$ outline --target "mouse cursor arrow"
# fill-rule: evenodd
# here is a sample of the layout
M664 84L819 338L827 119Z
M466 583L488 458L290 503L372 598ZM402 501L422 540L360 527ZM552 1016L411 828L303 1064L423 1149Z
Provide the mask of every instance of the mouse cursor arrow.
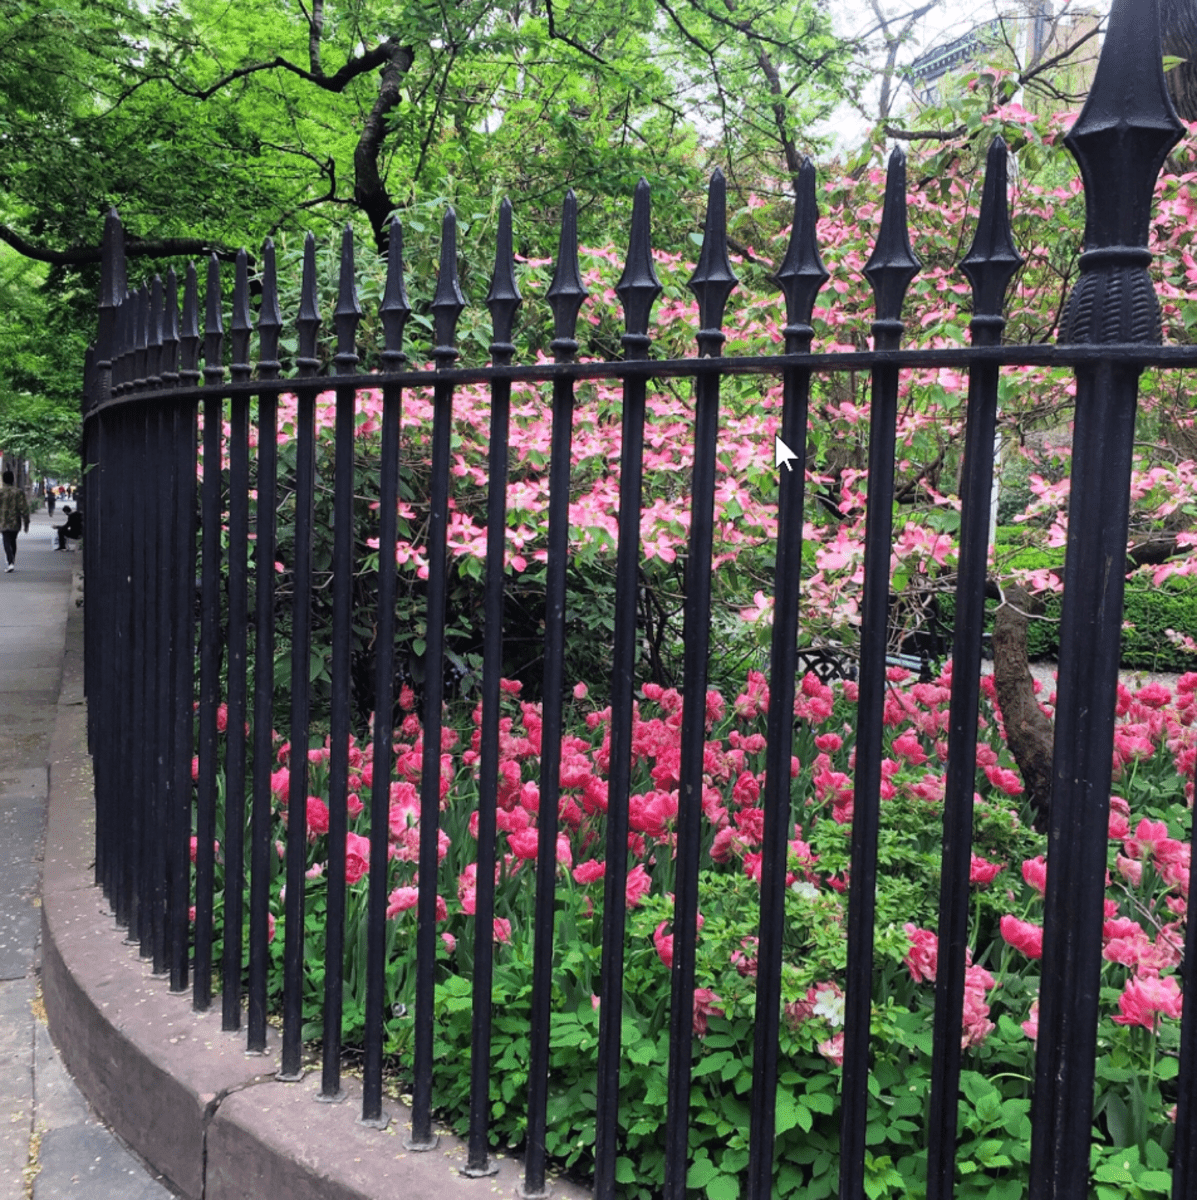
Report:
M784 462L788 470L792 470L791 463L798 460L798 456L790 448L778 435L775 435L775 468L780 468Z

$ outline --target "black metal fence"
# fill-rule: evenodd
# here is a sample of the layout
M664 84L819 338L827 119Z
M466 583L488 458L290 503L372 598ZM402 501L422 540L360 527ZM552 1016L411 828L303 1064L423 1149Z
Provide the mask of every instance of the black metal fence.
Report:
M175 276L127 293L121 231L114 213L107 224L99 329L85 402L87 686L97 802L97 877L120 920L176 991L191 986L198 1009L211 1004L218 706L226 703L222 1012L226 1029L241 1022L243 895L248 895L248 1048L262 1050L266 1033L279 395L298 396L291 633L290 745L309 744L315 407L318 392L336 391L324 1095L340 1091L355 394L382 389L381 562L394 557L400 423L405 388L433 389L426 658L441 661L445 635L446 524L454 389L469 382L490 388L487 545L469 1173L486 1174L504 529L511 387L516 381L552 382L552 445L525 1195L543 1194L561 737L571 419L578 381L605 377L623 382L616 623L612 642L610 775L596 1107L596 1197L616 1195L623 964L645 390L651 378L695 381L694 466L685 609L684 724L677 840L665 1195L684 1196L719 381L735 372L780 375L785 385L781 437L804 446L811 373L868 370L873 376L841 1119L841 1196L863 1196L872 968L896 420L900 376L915 367L954 365L969 373L931 1089L928 1195L952 1195L967 927L970 852L989 502L999 366L1051 363L1076 368L1077 394L1032 1140L1031 1196L1087 1195L1104 873L1137 378L1145 366L1191 367L1197 350L1160 346L1158 310L1146 267L1153 180L1182 130L1164 90L1153 4L1117 3L1092 93L1068 140L1086 182L1088 226L1080 274L1057 347L1002 345L1004 293L1019 263L1007 222L1005 146L991 147L977 233L962 265L973 287L972 348L901 350L905 290L920 268L906 237L905 166L900 151L890 161L883 222L866 271L876 297L873 350L854 354L810 354L812 304L826 276L815 241L815 186L812 166L802 169L790 248L776 278L787 304L784 353L771 358L721 358L723 312L735 281L726 252L723 178L713 178L701 257L691 282L700 309L699 358L650 362L649 314L659 291L650 252L647 185L637 189L627 265L617 290L626 312L625 357L617 362L576 362L575 321L585 292L578 272L572 198L567 201L555 276L553 364L511 365L518 296L505 206L488 304L493 318L492 367L454 368L457 287L454 215L445 217L439 283L433 303L435 371L409 370L402 347L406 317L399 225L392 226L381 374L355 374L358 313L350 241L343 246L334 374L318 378L315 258L309 241L298 317L297 378L280 379L281 332L273 249L266 245L255 370L246 261L238 260L226 379L221 282L214 259L201 297L193 267L183 283L181 325ZM748 1195L770 1194L773 1156L804 473L780 472ZM363 1120L381 1119L389 764L394 709L395 571L378 574ZM412 1148L431 1148L441 671L427 671L423 723ZM305 900L306 758L292 755L286 841L282 1077L300 1070ZM1175 1152L1174 1196L1197 1196L1197 1021L1183 1023ZM1183 978L1193 995L1197 923L1189 922ZM251 450L256 445L254 560L249 555ZM202 482L197 483L198 417L202 414ZM195 835L195 893L190 893L190 839ZM222 470L227 470L228 511L222 511Z

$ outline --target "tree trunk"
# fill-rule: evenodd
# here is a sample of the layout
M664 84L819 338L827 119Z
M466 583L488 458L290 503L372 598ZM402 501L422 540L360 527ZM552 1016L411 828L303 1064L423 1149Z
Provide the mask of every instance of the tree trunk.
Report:
M1186 120L1197 120L1197 0L1160 0L1161 41L1163 54L1177 57L1186 60L1166 73L1166 77L1170 93L1179 115Z

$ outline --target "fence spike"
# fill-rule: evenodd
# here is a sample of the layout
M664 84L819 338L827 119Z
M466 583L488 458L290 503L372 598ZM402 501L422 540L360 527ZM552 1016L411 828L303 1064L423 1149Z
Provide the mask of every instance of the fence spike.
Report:
M163 329L161 370L162 382L167 385L178 384L179 346L178 283L176 271L172 266L168 271L165 285L162 324Z
M516 348L512 342L514 318L522 300L515 278L512 238L512 204L505 196L500 206L494 269L486 303L492 317L492 339L490 350L494 363L510 363Z
M402 350L405 325L410 313L410 309L404 283L403 246L402 225L398 217L392 217L388 241L388 262L384 297L380 309L380 315L384 329L385 346L382 357L389 370L399 369L408 357Z
M243 248L238 251L236 258L232 316L232 330L231 343L232 353L231 376L234 381L248 380L250 376L249 347L252 325L249 303L248 274L248 252Z
M703 241L697 266L687 285L697 298L700 312L700 327L697 336L700 357L717 355L725 339L721 329L727 299L739 281L732 269L727 250L726 217L726 182L722 170L717 167L710 180Z
M801 165L796 182L794 212L790 239L784 260L774 276L786 300L787 324L784 332L787 339L800 338L810 339L812 335L811 320L815 298L829 277L819 252L817 234L816 168L808 156Z
M1080 114L1064 140L1082 173L1086 205L1086 224L1080 276L1066 307L1059 340L1063 343L1161 342L1159 306L1147 269L1152 257L1146 248L1156 179L1169 152L1185 132L1169 96L1161 62L1157 4L1117 0L1110 12L1109 29L1089 95ZM1107 308L1118 313L1117 320L1106 320Z
M459 285L457 263L457 225L455 210L450 206L446 210L443 220L437 288L431 306L434 316L434 339L433 356L439 367L447 367L459 356L454 344L458 318L465 305L465 299Z
M1007 287L1023 261L1016 248L1010 226L1007 190L1007 146L999 134L992 140L989 150L979 218L971 248L959 265L973 287L975 316L1000 319Z
M147 383L151 388L161 385L161 372L163 329L163 282L160 275L155 274L150 289L147 319L147 356L146 373Z
M148 316L149 298L144 282L135 293L133 307L133 380L134 388L139 390L144 389L147 383Z
M299 333L297 363L301 375L313 375L319 366L316 350L317 333L321 323L317 302L316 283L315 240L310 232L305 236L300 305L296 323Z
M624 308L626 333L620 338L627 358L646 358L651 341L647 331L653 305L663 289L655 271L651 245L651 191L647 181L642 177L635 188L629 247L623 272L615 288Z
M895 147L889 159L883 214L880 228L874 250L864 269L864 273L873 287L875 299L876 323L899 323L896 332L901 333L900 314L906 291L922 265L910 246L907 223L906 176L906 159L901 147Z
M180 366L179 373L181 385L185 387L193 386L199 380L198 361L199 333L198 322L198 284L196 268L194 262L189 262L186 270L180 339Z
M334 313L334 322L337 334L337 349L334 361L336 372L341 375L351 373L358 360L355 345L356 333L362 314L356 290L354 252L352 227L347 223L342 233L338 300Z
M554 337L550 344L556 362L567 362L572 360L578 349L576 338L576 322L581 305L588 295L581 278L578 259L577 204L575 193L571 188L564 197L558 252L553 278L547 293L547 298L554 316Z
M208 261L205 295L204 364L204 383L219 383L223 378L222 348L224 331L219 260L213 252Z
M263 245L263 261L262 294L258 321L259 343L259 374L263 377L275 377L282 367L278 360L279 342L282 324L278 295L275 247L272 239L267 238Z

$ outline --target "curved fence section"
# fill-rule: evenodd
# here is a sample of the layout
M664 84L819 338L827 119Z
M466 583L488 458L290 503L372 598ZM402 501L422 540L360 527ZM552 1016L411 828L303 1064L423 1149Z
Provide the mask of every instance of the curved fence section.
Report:
M840 1195L859 1197L869 1188L870 1028L874 996L874 900L882 806L896 409L903 372L950 363L969 372L941 873L931 1095L926 1099L926 1195L952 1195L965 978L990 490L1000 365L1057 363L1074 367L1078 384L1033 1109L1031 1193L1034 1198L1087 1196L1111 767L1137 378L1144 366L1192 367L1193 348L1160 347L1146 252L1152 183L1181 129L1166 96L1148 8L1117 2L1092 95L1069 140L1083 170L1090 210L1082 272L1057 347L1002 344L1006 289L1020 262L1007 222L1006 147L991 148L979 221L963 266L973 289L972 347L957 350L903 350L902 302L919 266L907 236L905 160L891 157L883 223L866 271L876 302L872 350L811 354L811 311L826 276L818 251L814 168L802 168L790 249L776 278L787 304L784 353L768 358L721 357L725 307L737 283L726 251L723 183L716 173L696 272L697 358L653 360L650 312L660 292L651 254L648 189L636 190L629 254L617 292L625 314L624 358L577 362L576 322L585 294L568 196L552 287L552 362L513 364L512 328L520 301L512 255L511 212L505 203L487 301L493 319L490 367L454 367L463 296L457 280L454 219L447 214L431 310L433 367L411 367L404 347L409 315L400 227L392 225L380 372L356 373L360 311L346 230L333 323L332 372L322 376L315 243L307 239L298 309L292 319L280 307L273 246L265 246L253 279L244 253L236 263L228 330L224 281L215 257L202 293L195 269L128 290L119 219L109 217L95 353L89 358L85 400L87 693L96 770L96 875L120 922L174 989L209 1007L218 981L225 1029L246 1024L247 1049L262 1050L269 1020L280 1022L283 1078L299 1078L307 1044L319 1040L323 1097L339 1095L347 1005L362 1032L363 1121L384 1124L383 1067L400 1050L414 1098L410 1148L435 1147L437 981L445 982L446 939L437 934L447 763L446 686L462 686L446 627L456 404L489 398L485 554L478 582L484 640L469 762L477 858L468 889L470 987L452 993L471 1011L470 1174L487 1175L492 1104L527 1104L525 1196L546 1195L547 1133L552 1128L550 1066L564 1036L554 1021L571 993L563 981L559 824L578 808L568 795L564 665L571 447L576 391L592 379L622 388L613 626L595 860L605 844L601 961L587 978L598 1011L594 1099L595 1196L618 1195L626 1170L620 1078L641 1061L624 1041L627 906L636 900L628 849L642 627L641 504L649 384L693 381L693 468L689 486L675 837L657 842L673 897L667 1088L663 1097L665 1196L685 1196L690 1160L691 1083L709 993L695 985L700 861L710 848L704 806L712 530L722 380L746 372L781 378L778 517L767 710L751 1084L745 1088L748 1196L774 1195L788 853L803 795L791 785L802 616L803 454L812 374L868 370L872 380L840 1105ZM503 712L512 386L544 383L550 434L534 822L512 819ZM526 1049L518 1100L492 1090L492 1029L510 998L492 992L495 947L503 942L495 885L533 859L519 885L536 891ZM1173 1163L1174 1196L1192 1196L1195 1048L1191 1016L1183 1025ZM396 608L397 550L413 520L421 523L419 610ZM401 433L414 395L431 422L429 462L401 462ZM398 977L397 914L414 907L414 975ZM363 422L375 422L379 466L364 482L355 440ZM395 858L414 863L416 884L390 891L387 875ZM309 839L326 836L327 861L316 875L308 868ZM314 921L324 928L322 961L311 961L305 931ZM500 854L498 832L521 837L519 856ZM1192 984L1192 924L1182 979Z

